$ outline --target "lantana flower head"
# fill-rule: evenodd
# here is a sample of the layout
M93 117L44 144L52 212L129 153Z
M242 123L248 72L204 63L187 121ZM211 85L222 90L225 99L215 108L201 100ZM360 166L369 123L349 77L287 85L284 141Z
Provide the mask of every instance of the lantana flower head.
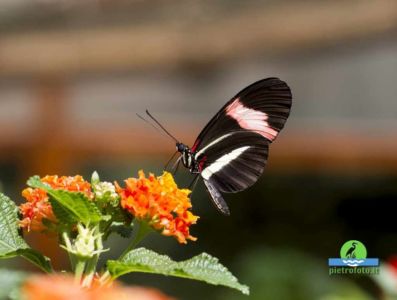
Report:
M151 172L147 178L142 170L139 173L139 178L129 178L125 180L125 188L122 188L115 182L117 192L121 198L121 206L128 211L137 219L148 223L155 229L161 231L162 235L173 236L181 243L186 243L188 239L194 241L197 239L190 235L189 229L192 224L195 224L198 218L189 210L192 206L189 198L190 190L186 189L179 189L170 173L164 172L162 176L156 177Z
M29 231L40 231L46 229L43 223L43 218L53 223L57 222L54 214L46 191L38 188L27 188L22 191L22 195L26 200L26 202L20 205L19 208L22 215L22 219L20 222L20 227ZM92 196L91 186L89 182L85 181L82 176L78 175L74 176L56 176L58 175L50 176L48 175L40 179L42 182L47 184L54 189L60 189L75 192L80 192L85 193L88 197Z
M112 183L108 182L99 182L92 185L93 188L96 201L103 201L105 198L107 203L108 202L111 206L115 207L119 205L119 196L116 192L115 186Z

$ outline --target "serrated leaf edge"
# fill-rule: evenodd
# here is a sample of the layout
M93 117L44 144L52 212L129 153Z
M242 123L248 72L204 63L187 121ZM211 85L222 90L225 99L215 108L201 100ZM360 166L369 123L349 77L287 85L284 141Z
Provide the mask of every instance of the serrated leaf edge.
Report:
M151 250L143 248L138 248L131 251L130 253L137 257L141 251L141 255L148 255L148 253L158 256L159 260L164 259L169 265L162 270L155 270L153 267L139 263L135 263L133 267L128 262L129 252L125 257L122 261L108 260L108 268L112 266L117 269L123 266L129 268L128 271L122 272L114 272L119 274L113 277L116 278L131 272L138 272L156 274L161 274L167 276L172 276L202 281L214 285L220 285L239 290L241 292L246 295L249 295L249 287L239 283L237 278L223 265L219 263L219 259L205 252L186 260L178 262L174 261L169 257L167 255L159 254ZM184 266L195 261L201 262L203 269L211 265L216 264L219 269L220 266L219 272L225 273L229 276L231 281L234 285L211 282L211 281L195 277L187 272Z
M8 229L8 231L12 237L14 242L19 240L21 245L17 248L10 248L10 244L7 244L5 241L1 240L0 241L1 244L10 249L10 252L3 255L3 256L7 256L9 255L14 256L18 254L13 255L12 253L17 251L19 249L25 249L30 247L26 243L18 233L18 227L12 228L14 227L12 223L17 226L18 216L18 209L15 203L7 196L0 192L0 200L8 206L2 212L4 218L1 218L5 221L5 225ZM7 214L10 217L6 217Z

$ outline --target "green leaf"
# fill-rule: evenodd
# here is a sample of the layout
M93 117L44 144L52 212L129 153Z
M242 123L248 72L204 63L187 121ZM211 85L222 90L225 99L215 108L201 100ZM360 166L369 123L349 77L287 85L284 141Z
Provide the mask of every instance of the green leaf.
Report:
M132 234L133 230L133 223L127 224L123 222L114 222L110 225L109 229L109 233L114 232L120 235L121 237L126 238L130 238Z
M0 258L9 258L17 256L21 256L33 263L44 271L47 272L51 272L52 268L48 259L38 252L30 248L24 240L19 234L18 220L18 209L14 202L12 201L5 195L0 193Z
M63 225L70 226L68 225L74 224L78 222L78 220L75 215L70 213L69 210L68 210L52 197L50 197L49 200L50 201L53 212L60 224Z
M33 176L28 180L27 184L34 188L39 188L45 190L50 197L57 202L62 206L63 210L59 210L55 212L64 217L64 219L74 219L85 224L94 223L98 223L102 218L101 214L94 202L90 201L85 194L78 192L73 192L62 190L57 190L53 189L46 184L42 183L39 176Z
M27 249L21 249L17 251L17 254L29 261L38 267L42 270L47 273L51 273L53 270L52 265L51 267L50 259L34 249L29 248Z
M30 177L27 182L27 185L34 188L40 188L46 190L51 187L48 186L48 185L41 182L40 177L37 175Z
M0 280L1 284L0 295L0 299L20 299L20 287L23 282L26 278L28 274L23 272L6 269L0 269Z
M102 218L101 214L95 204L91 201L82 193L76 192L72 192L61 190L54 190L50 189L46 192L56 201L67 211L71 213L76 219L85 224L94 223L98 223Z
M12 257L17 255L16 250L30 248L19 234L18 217L18 209L14 202L10 200L11 199L1 193L0 194L0 258Z
M215 285L221 285L236 289L247 295L249 294L249 288L239 283L237 279L220 263L217 258L213 257L206 253L203 253L188 260L177 262L171 260L168 256L159 254L150 250L143 248L139 248L129 252L121 261L110 260L107 264L108 269L111 274L115 278L127 273L136 272L153 273L186 278L202 281Z
M177 270L178 276L193 279L204 281L210 284L218 285L222 285L239 290L244 294L249 295L249 287L245 285L240 284L235 276L233 276L231 272L229 272L227 268L220 264L218 259L206 253L203 253L188 260L178 263L179 271Z

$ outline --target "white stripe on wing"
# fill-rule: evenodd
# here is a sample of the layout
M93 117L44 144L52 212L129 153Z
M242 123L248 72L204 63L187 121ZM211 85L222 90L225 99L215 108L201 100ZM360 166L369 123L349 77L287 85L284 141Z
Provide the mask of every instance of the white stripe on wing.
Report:
M245 151L249 148L251 147L249 146L246 146L235 149L229 153L226 154L217 159L217 160L204 169L201 173L201 175L204 179L209 180L209 179L212 175L220 170L225 166L238 157Z
M228 137L234 133L232 132L227 134L226 134L222 136L221 136L213 141L211 142L202 149L195 154L195 159L197 160L199 156L200 155L207 149L212 146L216 144L220 141Z

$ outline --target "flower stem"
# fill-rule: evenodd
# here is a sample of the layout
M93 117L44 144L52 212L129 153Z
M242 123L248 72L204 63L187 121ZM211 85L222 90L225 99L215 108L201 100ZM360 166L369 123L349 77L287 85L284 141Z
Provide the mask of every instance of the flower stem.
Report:
M153 230L148 223L143 221L141 222L134 220L134 228L137 228L136 233L130 244L127 247L120 256L118 260L122 260L128 253L129 252L139 244L147 235L153 231ZM108 270L104 273L103 273L99 280L103 286L111 283L113 279L109 271Z
M100 284L103 286L110 284L112 282L112 278L109 271L107 271L102 274L102 275L99 279Z
M101 235L99 226L96 226L94 232L96 237L95 242L95 248L97 252L96 254L95 254L88 260L85 273L85 277L82 284L83 287L91 287L92 281L94 277L96 270L100 254L103 250L102 233Z
M99 259L99 254L97 254L95 255L89 260L88 260L85 273L86 275L83 281L82 286L85 287L90 287L96 271L96 267Z
M76 284L80 284L83 273L85 268L86 262L86 261L79 258L78 257L77 262L75 268L75 282Z
M119 258L119 260L123 259L126 255L129 252L139 244L148 234L152 232L152 229L148 223L143 221L142 222L136 221L134 221L134 227L138 227L137 232L135 236L131 242L123 252Z
M63 231L62 233L62 237L64 241L65 245L65 246L67 249L71 249L72 247L68 233L69 232ZM69 251L67 251L69 259L71 266L72 271L75 272L76 268L76 261L77 263L75 256L74 258L74 254Z

